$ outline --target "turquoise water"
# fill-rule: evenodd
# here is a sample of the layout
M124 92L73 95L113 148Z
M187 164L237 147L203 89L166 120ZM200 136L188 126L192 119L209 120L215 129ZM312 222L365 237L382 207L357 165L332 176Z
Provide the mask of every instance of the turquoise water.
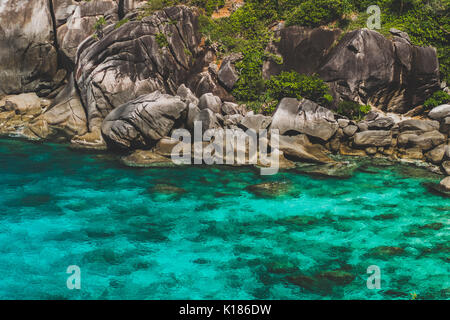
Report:
M5 299L410 299L415 292L418 299L449 299L449 274L450 251L449 238L450 199L428 193L425 182L438 182L440 178L406 165L362 167L349 179L320 178L297 172L286 172L273 176L262 177L257 170L204 167L157 169L136 169L124 167L111 156L74 152L62 145L38 144L13 140L0 140L0 298ZM286 193L276 197L256 195L249 191L248 186L267 181L283 182ZM81 269L81 290L69 290L66 286L68 265L78 265ZM381 270L381 289L368 290L366 286L368 265L378 265Z

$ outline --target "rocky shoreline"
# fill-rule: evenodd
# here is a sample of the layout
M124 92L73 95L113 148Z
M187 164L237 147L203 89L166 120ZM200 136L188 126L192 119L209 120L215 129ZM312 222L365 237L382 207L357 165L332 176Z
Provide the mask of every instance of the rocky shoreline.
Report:
M242 58L233 54L219 61L214 48L206 45L198 29L198 10L184 6L167 8L139 19L135 8L130 8L127 1L109 1L77 2L69 0L8 1L0 10L0 20L10 21L25 9L24 21L11 22L0 35L0 135L70 143L73 148L95 150L118 150L124 154L123 163L134 166L171 166L170 152L179 143L170 138L172 131L180 128L192 131L195 120L201 122L203 129L230 129L243 136L246 130L276 129L280 131L279 148L270 150L280 154L281 168L294 168L297 161L321 164L333 171L344 170L341 163L334 160L332 155L384 158L396 161L418 161L427 164L432 171L446 176L436 190L448 196L450 192L450 105L442 105L423 113L422 105L426 97L440 86L438 62L434 48L424 48L411 45L406 35L393 32L393 39L387 39L375 31L362 29L343 35L320 28L312 29L278 26L276 31L281 41L270 43L268 50L283 57L284 62L280 67L269 62L264 65L263 74L268 77L288 67L306 73L317 73L327 82L335 99L349 99L371 104L375 108L360 121L351 120L310 100L289 98L282 98L272 116L257 114L236 103L230 93L239 76L234 64ZM106 16L106 24L99 37L93 26L99 16ZM37 29L27 28L37 21L48 21Z

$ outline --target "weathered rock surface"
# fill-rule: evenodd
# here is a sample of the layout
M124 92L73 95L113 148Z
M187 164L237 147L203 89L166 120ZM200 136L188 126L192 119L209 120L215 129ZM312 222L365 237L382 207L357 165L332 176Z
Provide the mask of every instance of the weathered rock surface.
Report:
M54 43L54 32L50 8L48 0L2 0L0 6L0 88L0 94L16 94L27 92L49 93L56 84L53 80L58 70L57 52Z
M87 121L85 112L75 87L72 75L68 84L53 101L52 105L30 125L30 129L38 136L43 139L58 138L66 138L69 140L76 135L84 135L87 131Z
M279 149L287 158L303 161L308 161L320 163L330 163L334 161L330 158L329 158L325 151L324 147L320 145L313 145L309 140L306 135L300 134L302 135L291 136L287 136L279 135Z
M151 94L142 96L123 105L112 111L105 119L102 126L102 133L105 138L106 142L114 146L129 149L136 149L151 145L169 134L174 127L177 121L184 120L187 110L187 105L179 97L162 94L158 91Z
M398 146L415 147L419 148L422 150L429 150L445 142L447 138L441 133L436 130L423 133L415 131L405 132L399 135L398 140Z
M198 106L199 102L199 100L192 92L192 91L183 84L179 86L179 87L177 90L177 96L178 96L185 102L191 104L191 103L195 105L196 106Z
M391 129L394 125L394 121L392 118L388 117L378 117L374 120L370 121L367 122L368 129L371 130L387 130Z
M272 120L272 118L268 116L265 116L261 114L258 114L254 115L247 115L241 120L240 125L245 129L250 129L258 133L259 130L268 128Z
M392 135L391 131L377 130L369 130L367 131L359 132L354 135L354 141L353 141L356 146L365 147L379 147L390 146L392 142Z
M239 79L239 75L236 70L234 64L240 57L241 56L232 55L231 56L224 58L224 59L217 74L219 83L226 89L229 91L231 91L238 80Z
M279 104L273 116L271 129L278 129L280 134L284 134L290 131L301 133L327 141L335 134L339 126L337 122L334 118L334 114L329 110L320 106L313 102L306 99L300 101L293 98L284 98Z
M90 130L99 126L108 113L119 106L141 95L150 93L156 90L174 95L180 85L186 81L196 67L193 60L200 61L204 50L199 47L200 41L197 24L198 11L184 6L177 6L158 11L140 21L130 21L117 29L113 28L107 32L101 40L96 41L92 38L88 39L79 47L75 78L80 90L81 98L86 109Z
M426 153L425 156L429 162L436 164L437 164L441 163L443 159L445 154L445 150L446 146L443 144L440 145Z
M434 108L428 113L428 117L435 120L440 120L442 119L450 116L450 104L445 104Z
M439 130L439 122L437 121L429 120L425 120L409 119L411 120L406 120L399 123L399 128L400 132L409 131L421 131L426 132L430 131Z
M375 31L364 29L360 29L346 34L336 47L332 51L318 72L323 79L330 84L335 96L363 103L369 103L393 112L403 113L423 103L427 97L439 88L439 71L436 50L430 47L417 47L403 41L391 41Z
M132 153L128 155L121 158L122 163L128 166L133 167L170 167L175 165L171 160L171 159L158 154L153 152L149 150L137 150Z
M222 103L220 97L215 96L211 93L206 93L200 97L198 106L200 110L207 109L209 109L215 113L221 113L221 109Z
M283 63L279 64L271 58L264 62L263 69L263 77L267 79L271 76L276 75L283 71L289 71L294 70L302 74L311 74L316 72L326 56L328 52L341 33L341 30L331 30L323 28L314 28L314 29L297 26L281 27L275 33L274 38L280 40L271 42L268 47L267 51L282 58Z
M118 8L117 1L113 0L101 0L77 2L69 0L53 0L54 4L55 15L57 26L57 40L60 49L71 62L75 63L77 48L83 41L95 32L94 27L98 19L104 16L108 24L114 23L118 21Z

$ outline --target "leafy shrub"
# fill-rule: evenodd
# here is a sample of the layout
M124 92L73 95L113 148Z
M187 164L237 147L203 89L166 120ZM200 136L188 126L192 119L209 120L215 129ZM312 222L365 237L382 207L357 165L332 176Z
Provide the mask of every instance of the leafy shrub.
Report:
M442 91L436 91L430 98L425 101L424 106L425 108L430 109L434 108L440 105L450 102L450 95L445 92L441 90Z
M167 39L164 34L160 33L158 33L155 37L158 44L160 48L168 47L169 44Z
M333 99L328 93L329 89L322 79L315 75L311 76L300 74L294 71L289 72L283 72L276 76L272 76L266 83L267 92L270 97L278 101L285 97L288 97L300 99L305 98L324 105L330 105Z
M98 32L100 32L104 29L103 28L106 24L107 23L105 18L103 15L102 17L98 18L94 26L94 30Z
M314 27L330 23L341 18L344 12L344 1L340 0L328 1L330 0L306 0L299 5L287 18L286 25L290 26L293 25L298 25Z
M360 105L359 103L352 101L341 101L338 105L337 109L337 113L344 116L348 117L350 119L359 120L363 118L371 109L372 108L368 105Z

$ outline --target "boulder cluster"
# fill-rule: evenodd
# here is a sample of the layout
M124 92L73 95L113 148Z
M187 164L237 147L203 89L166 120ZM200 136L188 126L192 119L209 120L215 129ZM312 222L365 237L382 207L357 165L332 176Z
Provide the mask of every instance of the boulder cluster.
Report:
M393 31L393 39L388 39L375 31L360 29L341 36L341 31L278 26L276 31L277 41L269 44L268 51L283 58L282 65L269 60L263 66L264 77L292 70L308 74L318 73L328 84L336 100L348 99L375 106L379 112L371 112L361 121L350 120L307 99L283 98L272 116L257 114L236 103L230 93L239 78L235 63L243 58L241 54L232 54L219 61L214 48L206 45L198 26L199 10L185 6L165 8L143 17L134 7L146 1L4 0L0 9L0 135L19 136L34 139L69 141L74 148L101 149L116 149L132 152L126 158L127 164L164 163L177 143L169 138L174 130L181 128L193 130L195 121L201 121L203 130L219 128L231 129L243 135L246 129L278 129L280 134L278 150L284 168L294 167L294 160L326 164L335 163L330 154L380 157L427 161L443 174L450 175L450 105L442 105L430 111L427 116L411 117L400 115L422 104L431 93L440 87L436 49L413 46L406 35ZM443 190L450 190L447 179L443 181Z

